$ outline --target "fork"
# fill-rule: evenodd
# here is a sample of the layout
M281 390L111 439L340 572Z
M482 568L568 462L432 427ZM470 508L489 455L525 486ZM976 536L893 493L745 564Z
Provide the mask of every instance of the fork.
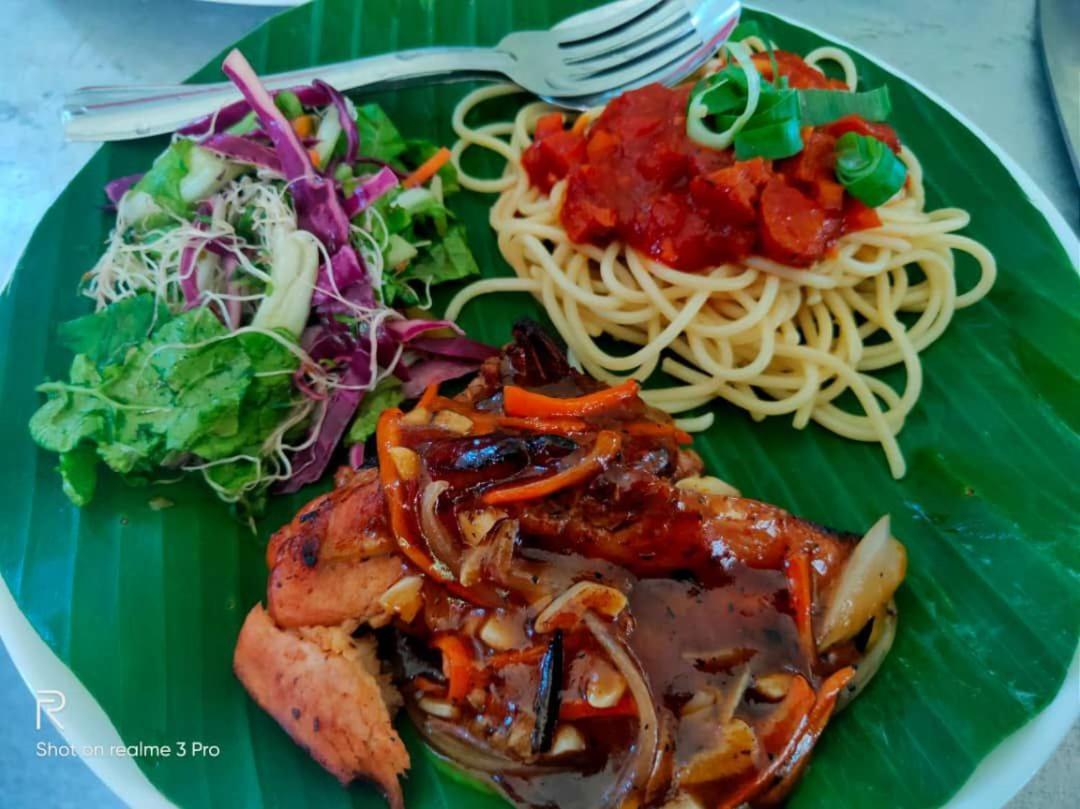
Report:
M507 79L557 106L580 109L595 106L626 90L654 82L672 84L696 70L724 43L737 23L741 8L740 0L620 0L577 15L546 31L513 32L493 47L437 47L407 50L264 76L262 80L271 91L304 85L318 78L344 90L380 90L420 83L439 83L478 79ZM232 84L226 82L202 85L120 86L84 87L68 95L61 115L66 139L88 141L125 140L169 132L242 97Z

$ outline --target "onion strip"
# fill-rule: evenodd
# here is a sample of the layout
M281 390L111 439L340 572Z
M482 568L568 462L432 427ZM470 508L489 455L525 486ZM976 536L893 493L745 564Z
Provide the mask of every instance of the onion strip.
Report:
M460 572L460 557L456 550L455 543L436 513L438 498L451 486L446 480L431 481L423 490L421 497L419 518L422 535L433 557L451 570L456 578Z
M616 640L606 624L590 610L582 616L585 624L627 682L627 687L637 706L639 722L639 731L635 746L637 753L624 768L616 782L617 790L615 795L605 796L604 805L618 806L627 792L633 789L644 788L649 782L658 759L660 730L658 717L650 689L639 666L628 649Z

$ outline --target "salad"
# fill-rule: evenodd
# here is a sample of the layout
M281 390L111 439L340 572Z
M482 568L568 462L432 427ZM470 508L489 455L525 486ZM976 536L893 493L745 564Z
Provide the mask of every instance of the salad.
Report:
M145 174L113 180L104 190L116 209L116 222L100 260L83 278L82 291L95 302L95 312L61 325L58 339L75 354L67 378L38 386L48 399L30 420L31 435L42 448L58 453L64 492L79 506L92 500L101 464L135 482L201 476L220 498L249 515L261 510L269 487L288 492L319 479L341 446L355 467L363 463L363 447L381 410L420 394L427 386L471 372L495 350L467 339L451 323L423 317L432 285L478 273L463 227L444 203L459 188L448 150L422 140L405 139L377 104L358 106L325 82L270 94L239 51L232 51L222 66L244 98L181 130Z

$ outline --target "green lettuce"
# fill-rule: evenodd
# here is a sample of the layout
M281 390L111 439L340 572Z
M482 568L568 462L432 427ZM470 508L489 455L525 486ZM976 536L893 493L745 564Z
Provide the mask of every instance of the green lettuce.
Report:
M47 382L37 389L50 397L30 420L30 434L42 448L61 454L60 470L67 495L80 506L92 498L98 461L121 474L148 478L162 467L178 467L182 462L223 461L240 456L261 457L266 441L293 409L291 375L298 363L291 351L274 337L259 333L230 334L208 308L197 308L171 318L158 312L150 296L138 296L62 326L63 340L77 351L66 382ZM231 498L239 497L259 472L252 461L229 461L246 468L246 477L219 472L227 481L221 486Z
M399 405L405 398L401 383L396 377L388 376L377 382L376 387L363 396L355 417L345 437L345 442L348 446L364 442L375 433L378 419L383 410Z

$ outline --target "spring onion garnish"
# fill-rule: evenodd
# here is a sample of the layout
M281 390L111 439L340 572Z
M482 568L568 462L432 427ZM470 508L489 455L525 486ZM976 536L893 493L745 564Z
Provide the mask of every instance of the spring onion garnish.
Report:
M730 147L738 133L752 117L757 107L761 91L760 75L754 66L748 49L740 43L731 43L726 47L739 67L731 65L698 83L691 95L687 113L687 135L700 145L719 150ZM714 131L707 126L705 118L713 116L718 125L724 127L719 131Z
M734 142L736 159L743 160L758 156L768 159L779 159L797 154L803 147L799 109L799 102L796 91L789 89L775 89L765 86L757 110L751 119L735 137Z
M867 121L885 121L891 112L891 102L887 86L882 86L872 90L863 92L852 92L845 90L807 89L798 91L800 106L801 118L806 125L814 126L827 124L849 115L856 115Z
M876 207L887 201L903 187L907 174L905 165L881 140L849 131L839 138L835 147L836 162L835 171L838 179L848 192L868 206Z

